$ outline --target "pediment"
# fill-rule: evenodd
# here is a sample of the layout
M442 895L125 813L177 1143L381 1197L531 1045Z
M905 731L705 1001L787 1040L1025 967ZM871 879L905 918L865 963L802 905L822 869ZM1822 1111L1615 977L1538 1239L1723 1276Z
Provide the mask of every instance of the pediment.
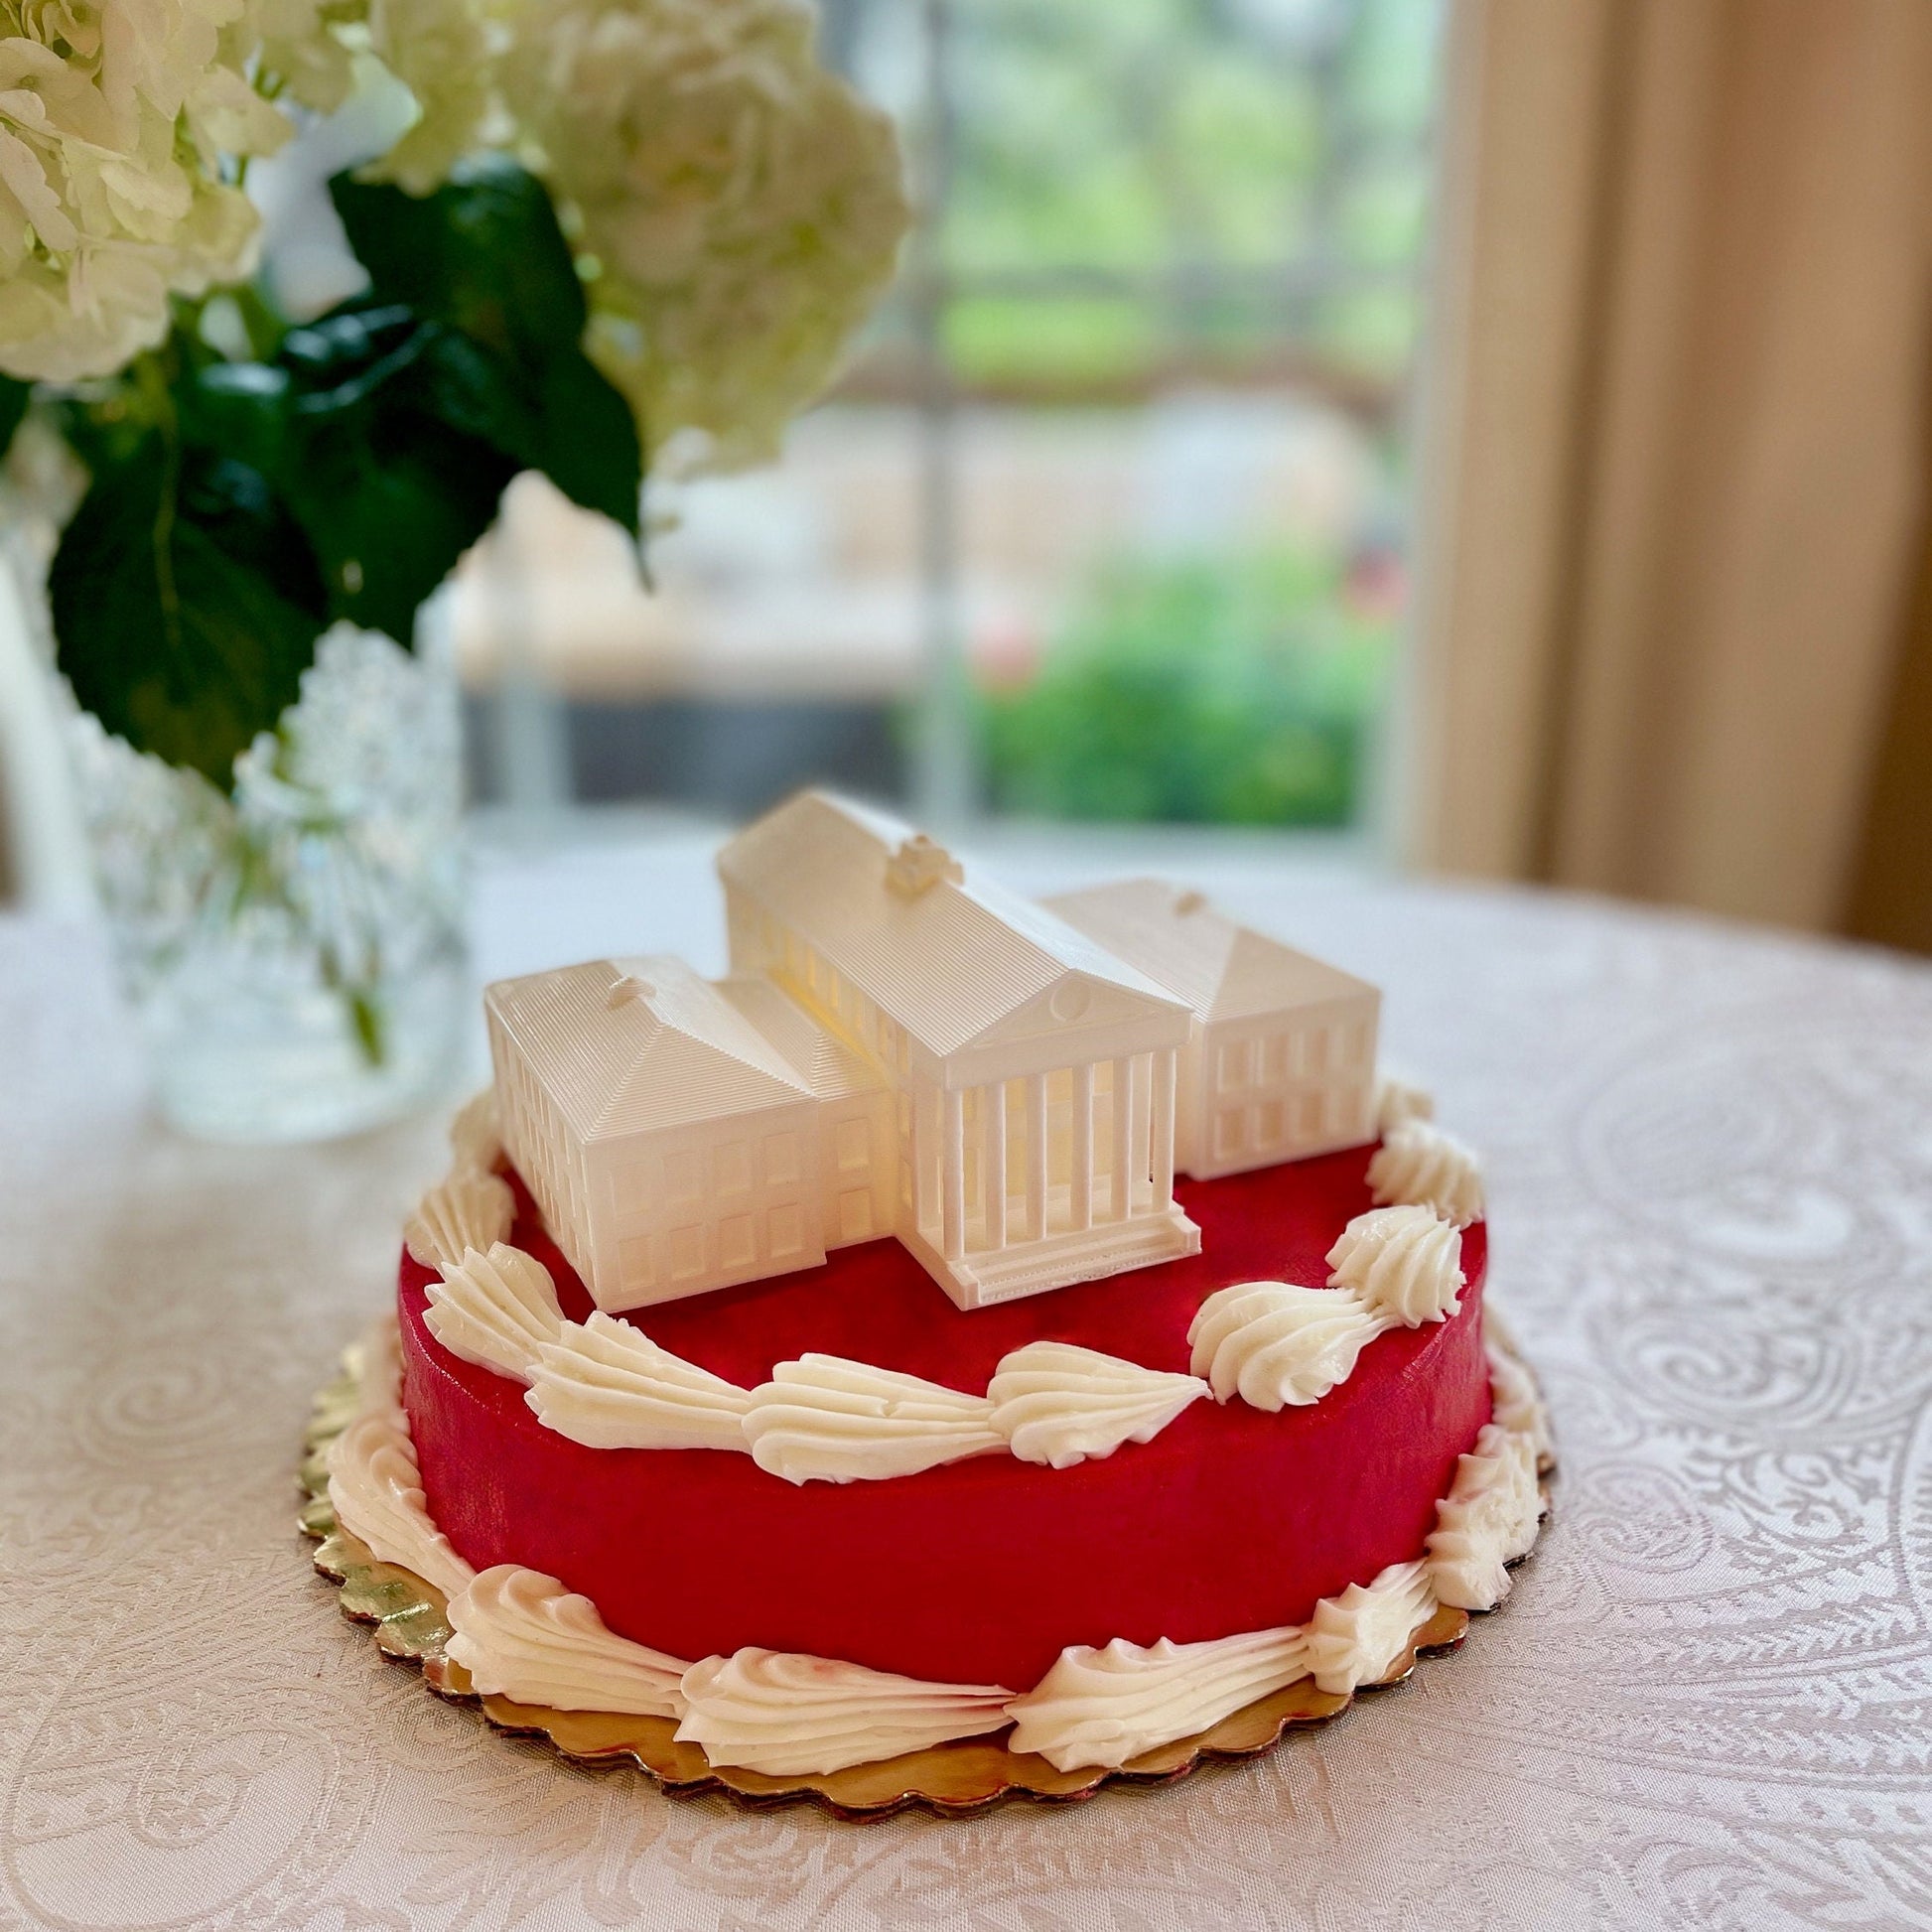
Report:
M1072 968L1047 989L1035 995L982 1031L969 1044L975 1048L1039 1039L1057 1034L1078 1035L1090 1042L1093 1034L1113 1026L1130 1027L1169 1015L1179 1019L1186 1013L1179 1003L1145 995Z

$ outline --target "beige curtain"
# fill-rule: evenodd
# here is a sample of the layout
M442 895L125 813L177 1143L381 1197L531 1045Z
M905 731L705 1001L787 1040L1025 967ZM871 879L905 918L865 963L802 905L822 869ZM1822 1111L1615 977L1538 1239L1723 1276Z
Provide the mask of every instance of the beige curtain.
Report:
M1441 257L1423 435L1424 552L1401 807L1407 856L1424 866L1591 887L1812 927L1839 924L1853 896L1922 545L1932 208L1932 2L1898 0L1452 0Z

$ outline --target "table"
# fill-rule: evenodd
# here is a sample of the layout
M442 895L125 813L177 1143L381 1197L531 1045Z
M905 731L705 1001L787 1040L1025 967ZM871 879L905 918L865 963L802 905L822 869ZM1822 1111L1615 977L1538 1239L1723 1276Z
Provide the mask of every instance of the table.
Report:
M92 933L45 921L0 923L0 1927L811 1927L1050 1928L1646 1926L1893 1927L1932 1921L1932 968L1884 956L1574 898L1393 883L1300 864L1265 844L1156 854L1237 910L1384 985L1391 1055L1436 1087L1444 1120L1485 1152L1494 1219L1493 1293L1546 1377L1562 1457L1555 1518L1505 1610L1476 1625L1464 1650L1257 1763L1212 1769L1170 1791L1107 1791L1086 1807L849 1827L804 1810L747 1817L715 1798L670 1802L631 1773L576 1770L440 1703L340 1617L292 1529L294 1449L310 1393L388 1292L401 1214L443 1160L433 1121L315 1151L192 1147L144 1120L136 1056ZM479 957L486 973L664 945L721 963L704 840L690 836L488 862L480 877ZM1017 883L1039 891L1094 875L1093 855L1049 842L1010 852Z

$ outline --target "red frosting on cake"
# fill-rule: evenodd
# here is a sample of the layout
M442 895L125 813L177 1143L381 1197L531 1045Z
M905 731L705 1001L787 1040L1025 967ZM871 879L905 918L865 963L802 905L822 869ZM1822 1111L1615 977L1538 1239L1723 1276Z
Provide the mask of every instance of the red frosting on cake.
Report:
M528 1565L591 1596L611 1629L688 1660L752 1645L837 1658L926 1679L1033 1687L1066 1644L1203 1639L1304 1621L1318 1599L1421 1553L1457 1462L1491 1413L1479 1315L1486 1230L1464 1231L1462 1312L1446 1322L1385 1333L1366 1346L1350 1378L1315 1405L1272 1414L1200 1399L1150 1442L1062 1471L993 1454L895 1479L793 1486L735 1451L589 1449L541 1426L516 1382L449 1355L424 1326L426 1270L404 1255L399 1283L408 1410L431 1513L472 1565ZM1203 1230L1199 1256L964 1313L893 1239L839 1252L821 1268L633 1312L628 1318L673 1352L749 1388L776 1363L810 1351L838 1354L981 1394L1003 1354L1034 1339L1068 1340L1158 1369L1187 1369L1187 1324L1213 1289L1252 1279L1325 1283L1325 1253L1349 1218L1369 1207L1363 1149L1211 1182L1179 1183L1176 1197ZM514 1241L550 1267L567 1314L582 1319L590 1301L520 1190Z

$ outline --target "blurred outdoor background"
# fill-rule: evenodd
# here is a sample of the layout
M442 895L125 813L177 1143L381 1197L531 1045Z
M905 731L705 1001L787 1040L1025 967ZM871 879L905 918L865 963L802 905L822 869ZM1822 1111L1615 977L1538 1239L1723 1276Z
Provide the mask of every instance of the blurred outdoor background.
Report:
M897 288L831 399L793 433L779 469L657 492L648 596L616 534L527 478L502 530L475 555L451 614L473 706L479 796L523 807L645 799L745 815L809 778L829 777L950 822L968 814L1346 829L1362 824L1407 588L1410 420L1439 77L1437 0L828 0L821 13L825 55L900 120L923 213Z
M485 836L527 842L679 818L738 819L814 778L890 799L936 828L1177 826L1202 840L1271 837L1355 862L1567 885L1932 950L1932 569L1926 518L1932 294L1932 7L1919 0L822 0L824 54L900 122L922 213L894 292L832 395L793 430L778 468L651 490L648 590L619 538L527 476L438 615L466 689L473 788ZM49 760L0 665L0 875L17 897L62 897L75 847L54 836Z

